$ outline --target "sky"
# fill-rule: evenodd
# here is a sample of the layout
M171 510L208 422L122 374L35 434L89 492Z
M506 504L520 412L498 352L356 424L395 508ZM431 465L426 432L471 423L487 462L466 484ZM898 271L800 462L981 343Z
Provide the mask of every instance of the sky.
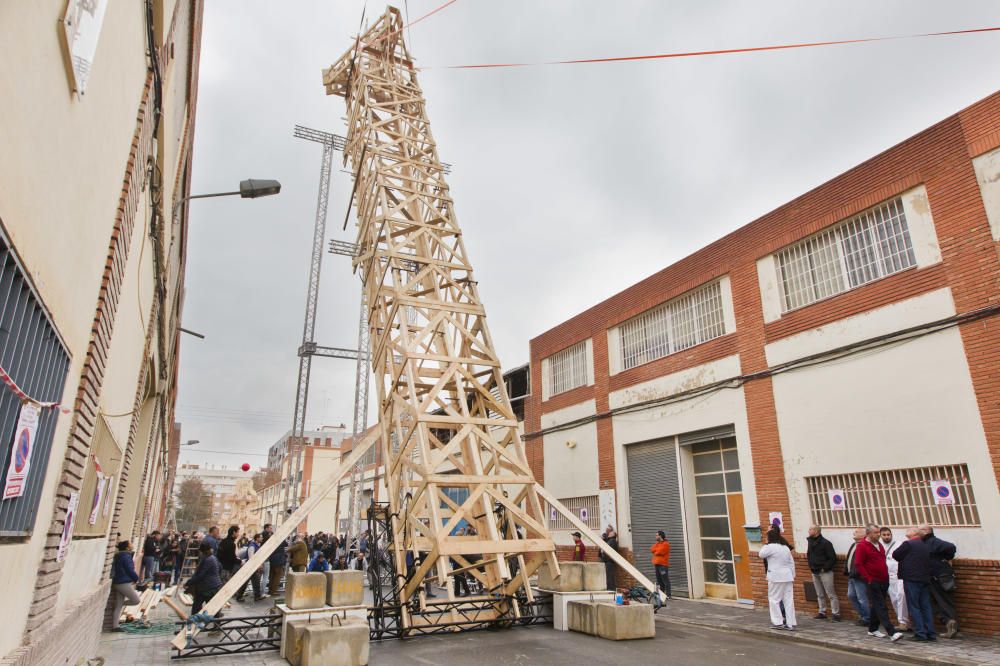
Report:
M507 369L527 362L529 339L1000 88L1000 32L784 51L637 62L474 70L446 69L447 65L564 60L901 35L1000 26L1000 2L983 1L883 0L733 1L459 0L406 30L441 159L453 165L449 183L502 365ZM352 45L364 10L371 21L385 6L356 0L273 2L262 0L210 0L205 9L191 193L230 191L245 177L281 180L281 195L257 200L209 199L192 201L183 325L207 337L182 339L178 409L183 441L200 441L182 450L181 462L261 466L268 447L291 428L322 148L292 136L295 123L343 135L344 101L325 94L320 75ZM343 256L324 255L315 340L323 346L355 347L360 283ZM307 428L352 423L354 362L317 357L313 362ZM356 218L346 208L352 180L336 154L325 236L353 242ZM443 0L411 0L399 7L414 20L442 4Z

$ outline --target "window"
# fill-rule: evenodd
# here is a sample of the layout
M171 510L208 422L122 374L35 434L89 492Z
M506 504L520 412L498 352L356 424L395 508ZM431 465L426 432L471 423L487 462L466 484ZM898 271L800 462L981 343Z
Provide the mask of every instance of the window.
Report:
M0 228L0 365L26 394L39 401L56 402L61 400L69 364L69 357L40 300L35 293L5 235ZM56 409L46 408L39 411L34 440L29 453L21 494L0 501L0 537L24 537L32 533L49 460L52 441L59 413ZM21 399L5 387L0 387L0 436L7 440L0 442L0 488L5 488L13 450L13 435L21 413Z
M598 495L569 498L563 498L559 500L568 510L572 512L591 529L601 529L599 511L599 502ZM548 526L550 530L576 530L575 526L561 514L545 503L544 507L548 514Z
M549 357L549 367L551 395L555 395L589 383L587 356L587 345L585 341L563 350Z
M779 252L776 256L779 278L782 288L782 310L786 312L840 293L914 266L916 262L901 198L897 197Z
M812 477L806 479L813 522L823 527L855 527L870 523L899 527L914 526L925 523L938 526L971 527L981 525L966 463L951 465ZM939 504L934 489L937 481L947 481L950 485L951 504ZM834 500L834 496L840 496L839 503Z
M622 369L629 369L724 335L726 331L720 282L716 281L647 311L621 324L619 328Z

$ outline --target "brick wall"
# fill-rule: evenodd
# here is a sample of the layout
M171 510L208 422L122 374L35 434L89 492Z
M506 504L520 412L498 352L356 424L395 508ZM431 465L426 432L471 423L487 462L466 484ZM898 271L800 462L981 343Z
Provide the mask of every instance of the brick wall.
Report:
M79 659L97 655L103 614L102 610L110 592L110 581L105 581L97 590L71 606L59 617L42 624L35 632L36 640L6 655L0 662L4 666L37 666L43 664L48 666L77 664Z

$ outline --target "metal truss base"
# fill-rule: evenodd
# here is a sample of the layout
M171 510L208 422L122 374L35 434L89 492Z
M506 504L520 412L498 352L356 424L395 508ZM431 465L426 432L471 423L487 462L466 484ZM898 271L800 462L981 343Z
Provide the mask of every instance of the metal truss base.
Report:
M171 659L180 659L279 650L281 641L281 615L271 615L224 618L214 621L196 636L192 638L185 648L172 651ZM185 623L178 622L178 629Z

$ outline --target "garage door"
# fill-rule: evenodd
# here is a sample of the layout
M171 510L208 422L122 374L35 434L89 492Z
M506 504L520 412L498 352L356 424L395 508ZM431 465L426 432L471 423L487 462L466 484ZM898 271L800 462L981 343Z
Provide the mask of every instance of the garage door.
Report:
M638 568L651 580L655 580L654 570L650 560L650 550L658 530L664 530L671 545L671 555L669 573L673 596L689 597L687 566L678 475L676 445L675 440L671 440L631 445L626 447L627 457L632 539Z

